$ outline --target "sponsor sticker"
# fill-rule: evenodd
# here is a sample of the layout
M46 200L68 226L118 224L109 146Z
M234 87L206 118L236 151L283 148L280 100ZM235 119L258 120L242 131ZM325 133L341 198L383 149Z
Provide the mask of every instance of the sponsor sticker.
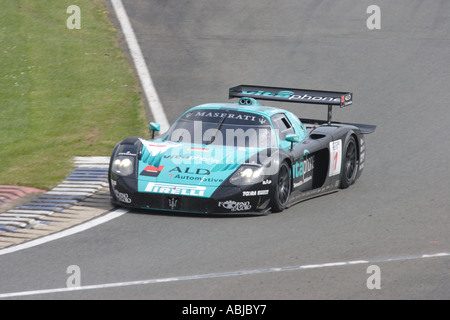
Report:
M342 153L342 140L337 140L329 143L330 161L329 172L329 177L340 174L341 169Z
M229 210L233 212L250 210L251 208L251 206L250 201L240 202L235 201L231 200L226 200L228 201L219 202L217 206L222 207Z
M269 194L269 190L254 190L250 191L243 191L242 194L244 196L254 196L267 195Z
M198 196L200 197L204 195L206 187L200 186L182 185L176 184L160 183L154 182L149 182L145 188L145 192L165 194L175 195Z
M127 193L122 193L115 189L114 190L115 196L117 197L118 201L129 204L129 203L133 202L132 201Z
M160 172L163 170L164 166L157 166L159 167L152 166L148 165L150 166L146 166L142 172L139 174L145 176L155 177L159 176Z
M152 156L156 156L159 154L163 154L170 148L176 147L176 145L177 144L168 142L162 143L156 143L152 142L142 139L140 139L143 144Z

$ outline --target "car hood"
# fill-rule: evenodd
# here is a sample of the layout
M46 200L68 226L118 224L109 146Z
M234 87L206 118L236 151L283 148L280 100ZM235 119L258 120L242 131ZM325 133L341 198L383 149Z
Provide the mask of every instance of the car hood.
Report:
M216 145L209 145L178 143L160 140L147 140L141 139L143 147L138 166L138 192L168 193L168 189L180 187L187 189L182 194L195 196L208 197L244 163L248 162L250 158L259 152L258 148L251 148L235 147Z

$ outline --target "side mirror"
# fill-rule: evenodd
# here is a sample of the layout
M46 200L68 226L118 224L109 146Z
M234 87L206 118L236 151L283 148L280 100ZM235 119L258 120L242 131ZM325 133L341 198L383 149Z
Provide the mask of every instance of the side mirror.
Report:
M154 138L155 132L155 131L159 132L160 130L160 125L159 123L151 122L149 124L149 129L152 133L152 139Z
M289 142L291 142L291 149L293 149L293 144L299 142L300 140L300 136L297 134L288 134L287 136L286 134L285 140Z

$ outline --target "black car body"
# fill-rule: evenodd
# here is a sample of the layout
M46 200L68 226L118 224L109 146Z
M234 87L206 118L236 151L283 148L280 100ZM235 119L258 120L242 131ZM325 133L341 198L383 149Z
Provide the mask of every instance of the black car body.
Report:
M364 135L374 131L376 126L333 122L331 116L332 106L344 107L352 104L352 94L348 92L337 92L242 85L230 89L230 98L240 98L238 103L214 103L201 105L188 110L164 133L155 138L149 139L130 137L118 143L111 156L109 175L110 190L113 203L126 207L181 212L235 214L279 212L296 203L315 196L349 187L359 178L364 167L366 146ZM261 105L256 99L289 102L320 104L328 106L328 120L317 120L301 118L286 110ZM154 132L158 126L151 122L151 128Z

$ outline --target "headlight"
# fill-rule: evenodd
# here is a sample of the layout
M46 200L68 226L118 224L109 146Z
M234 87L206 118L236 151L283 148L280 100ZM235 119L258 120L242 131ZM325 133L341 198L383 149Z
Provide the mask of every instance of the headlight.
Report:
M132 174L134 170L134 165L133 160L127 157L119 157L115 159L112 167L112 171L117 174L124 176L128 176Z
M264 177L263 168L264 167L252 166L246 166L244 165L239 168L231 177L229 181L233 184L240 185L246 185L258 183L262 181Z

